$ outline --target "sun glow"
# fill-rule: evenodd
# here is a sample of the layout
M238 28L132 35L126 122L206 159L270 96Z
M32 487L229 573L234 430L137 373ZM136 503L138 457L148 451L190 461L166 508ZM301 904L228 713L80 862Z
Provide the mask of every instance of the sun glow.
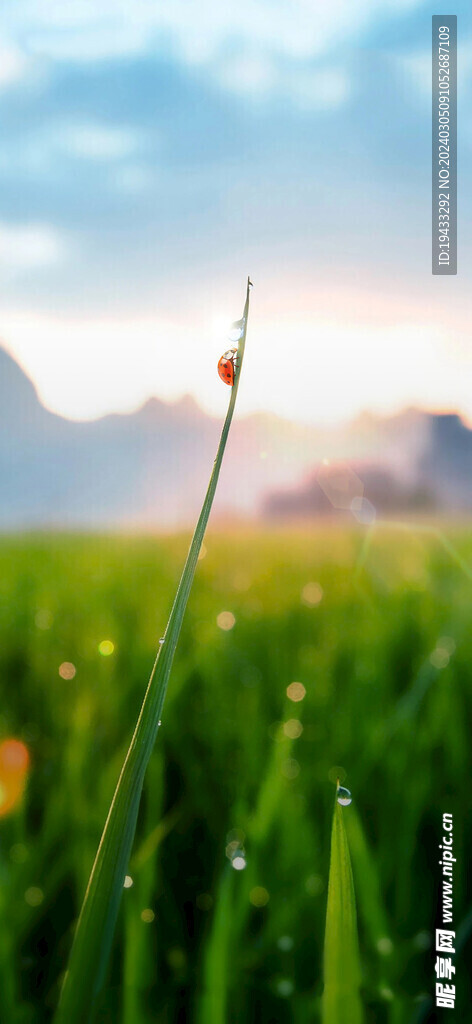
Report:
M472 416L472 401L466 373L472 358L456 338L456 346L437 329L410 321L385 326L370 322L353 324L308 316L288 315L275 321L251 314L244 372L237 404L241 413L265 410L297 420L326 423L349 419L366 409L382 413L394 412L407 405L460 409ZM41 400L50 410L73 419L92 419L108 413L133 411L154 395L169 402L189 393L209 412L221 416L227 405L227 389L222 386L216 370L218 358L228 346L228 332L240 309L211 311L199 320L159 318L77 320L28 314L0 316L0 326L5 346L34 380Z

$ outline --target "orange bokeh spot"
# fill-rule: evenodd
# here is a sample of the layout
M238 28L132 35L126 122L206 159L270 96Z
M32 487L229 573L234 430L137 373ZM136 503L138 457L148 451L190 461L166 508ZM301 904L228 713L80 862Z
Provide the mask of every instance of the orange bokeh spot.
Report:
M29 763L29 752L24 743L12 738L0 742L0 816L4 816L12 810L20 800L23 794Z

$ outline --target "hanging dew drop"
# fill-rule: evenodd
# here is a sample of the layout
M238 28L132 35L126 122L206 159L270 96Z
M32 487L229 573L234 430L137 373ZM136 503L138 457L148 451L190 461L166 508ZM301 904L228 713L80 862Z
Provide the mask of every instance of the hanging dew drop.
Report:
M238 342L242 336L244 331L245 323L244 318L240 320L233 323L229 333L229 339L233 342Z
M346 806L350 805L352 801L352 797L351 792L346 788L338 785L337 794L337 802L342 806Z
M165 637L161 637L159 640L159 645L162 645L164 643Z

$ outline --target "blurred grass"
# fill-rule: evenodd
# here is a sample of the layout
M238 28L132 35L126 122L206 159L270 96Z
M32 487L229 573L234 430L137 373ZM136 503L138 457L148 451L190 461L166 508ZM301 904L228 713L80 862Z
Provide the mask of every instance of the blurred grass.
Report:
M414 1020L435 979L431 945L437 897L437 847L441 813L455 812L457 928L471 909L464 864L472 836L462 797L470 776L472 613L469 575L472 564L472 532L445 528L444 533L374 529L366 552L363 532L318 527L312 530L210 532L189 603L160 736L146 782L131 867L133 885L125 891L114 947L111 973L98 1013L99 1024L152 1024L177 1021L305 1023L320 1020L323 944L332 807L331 768L343 765L354 800L348 830L358 907L366 1021L389 1024ZM189 538L37 536L4 538L0 543L0 735L22 738L31 752L32 768L25 803L15 814L0 820L0 1019L12 1024L43 1024L52 1016L76 918L106 813L157 643L163 631ZM231 829L244 834L245 870L235 871L225 853ZM457 1012L465 1020L472 995L463 953ZM324 592L316 606L305 604L302 589L312 581ZM302 681L307 696L296 704L286 697L291 681ZM235 627L225 631L216 622L222 610L235 615ZM64 681L57 670L63 661L75 664L76 677ZM103 639L114 641L114 654L102 657L97 647Z

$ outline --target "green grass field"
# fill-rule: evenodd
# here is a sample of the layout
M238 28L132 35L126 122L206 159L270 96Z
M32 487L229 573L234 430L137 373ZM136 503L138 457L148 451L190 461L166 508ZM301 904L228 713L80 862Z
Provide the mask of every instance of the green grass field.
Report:
M442 812L453 812L456 857L454 923L463 951L472 925L465 866L472 842L469 808L472 689L472 531L424 530L412 526L366 532L321 528L278 532L210 531L189 602L158 739L147 776L130 873L133 883L124 893L110 971L97 1016L98 1024L306 1024L320 1020L322 959L334 783L339 770L354 799L345 813L357 899L366 1022L416 1024L429 1018L428 998L434 990L434 927L439 888L438 849ZM0 819L0 1019L7 1024L40 1024L51 1019L90 868L186 554L189 537L139 538L45 536L3 538L0 545L0 648L1 682L0 737L19 737L30 750L31 769L24 801L16 811ZM457 961L457 1019L467 1020L472 994L464 953ZM306 696L293 702L286 692L292 682L302 683ZM236 851L247 867L236 871L228 857ZM59 675L64 662L76 667L73 679ZM104 639L115 645L112 654L99 652Z

